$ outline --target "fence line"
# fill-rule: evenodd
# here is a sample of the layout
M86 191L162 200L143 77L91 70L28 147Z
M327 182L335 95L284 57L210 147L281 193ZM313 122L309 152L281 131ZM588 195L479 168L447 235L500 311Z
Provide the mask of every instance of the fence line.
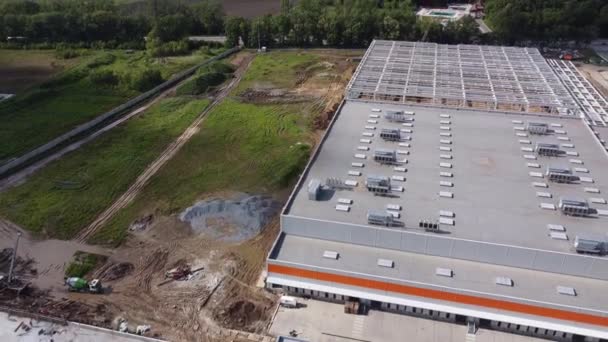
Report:
M134 98L95 118L44 144L0 166L0 176L8 176L10 172L15 171L33 160L38 159L46 153L64 144L70 140L87 132L102 123L110 119L115 118L138 105L150 99L194 74L199 68L213 62L224 58L240 50L240 47L234 47L199 64L177 74L170 79L150 90L141 94Z

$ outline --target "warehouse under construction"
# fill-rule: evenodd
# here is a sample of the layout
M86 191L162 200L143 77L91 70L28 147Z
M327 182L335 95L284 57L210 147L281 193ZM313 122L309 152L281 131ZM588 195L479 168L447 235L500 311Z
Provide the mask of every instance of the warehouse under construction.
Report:
M604 101L581 101L577 75L564 72L568 67L547 62L536 49L525 48L382 41L373 41L346 90L346 97L313 155L281 215L281 232L267 259L267 288L280 288L290 294L393 312L465 324L474 332L478 326L560 341L608 341L608 200L608 152L603 137L607 132Z

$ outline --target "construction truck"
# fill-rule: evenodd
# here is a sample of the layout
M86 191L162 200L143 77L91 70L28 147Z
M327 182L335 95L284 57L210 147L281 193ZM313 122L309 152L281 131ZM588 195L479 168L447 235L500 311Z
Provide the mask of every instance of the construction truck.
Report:
M68 290L72 292L86 292L98 294L98 293L102 293L103 290L100 279L94 279L89 282L83 278L77 277L70 277L66 279L65 284L68 286Z

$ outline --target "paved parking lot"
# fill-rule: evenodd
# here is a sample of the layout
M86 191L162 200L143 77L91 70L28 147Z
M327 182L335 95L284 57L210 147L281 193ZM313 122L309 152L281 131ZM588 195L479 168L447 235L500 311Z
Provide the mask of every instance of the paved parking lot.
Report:
M307 307L295 309L280 308L270 329L270 333L276 335L288 335L290 330L297 330L299 338L313 342L343 342L348 341L371 342L400 342L404 341L431 342L465 341L472 342L535 342L544 340L481 329L477 333L475 337L467 339L466 326L390 313L371 310L367 316L343 314L343 305L312 300L305 300L298 298Z

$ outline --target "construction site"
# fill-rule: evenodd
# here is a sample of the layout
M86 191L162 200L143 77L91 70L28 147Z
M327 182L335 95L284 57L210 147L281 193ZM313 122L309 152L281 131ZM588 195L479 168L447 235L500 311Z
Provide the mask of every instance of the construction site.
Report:
M87 164L77 151L103 165L104 148L92 142L146 115L152 103L133 108L124 120L55 152L0 181L0 306L7 315L0 318L7 340L58 341L82 340L209 341L402 341L405 335L416 341L608 341L608 305L602 293L608 283L608 206L605 195L608 190L607 118L605 97L569 62L546 60L533 48L437 44L375 40L365 51L320 49L262 52L238 51L224 60L235 69L223 85L183 101L207 101L190 123L123 186L112 188L112 197L93 186L109 178L121 181L123 173L97 174L86 168L68 174L69 166ZM30 217L42 212L49 216L39 228ZM80 203L97 196L105 200L80 208ZM49 193L60 197L62 208L46 197ZM177 85L161 93L171 100ZM75 227L65 231L57 229L70 224Z
M0 220L0 285L0 304L9 317L1 326L10 326L9 340L39 334L37 341L47 341L50 335L56 341L79 339L92 334L90 329L76 324L99 327L125 340L130 336L172 341L272 341L276 338L268 334L268 326L279 305L278 295L265 290L262 274L266 255L279 231L278 215L289 193L288 182L270 186L257 180L263 170L250 167L255 162L251 157L240 160L251 169L250 179L237 180L230 178L232 188L196 190L188 204L173 211L165 211L156 203L146 193L164 170L187 158L200 162L210 150L190 149L188 142L208 133L215 116L243 106L264 109L263 113L243 112L241 123L267 114L264 130L266 151L282 155L266 141L275 134L280 134L284 142L294 138L294 145L314 145L343 97L345 87L356 65L352 60L363 52L321 50L277 52L257 56L249 51L238 52L226 60L236 68L234 76L213 92L204 95L213 101L187 131L172 145L106 210L99 212L89 224L68 240L44 238L7 219ZM71 152L59 151L58 155L4 179L2 196L30 182L46 169L71 158ZM126 237L118 247L103 243L91 244L114 232L108 226L117 227ZM269 58L291 67L287 73L278 70L256 75ZM125 207L140 207L124 226L111 221L117 216L125 215ZM180 182L189 183L190 189L197 189L196 180L187 175ZM204 176L211 180L230 175L220 173ZM289 119L296 128L275 121ZM86 141L72 148L90 148ZM17 252L13 267L10 262L16 246ZM218 131L222 140L227 135ZM225 151L219 151L223 160ZM173 96L170 91L163 96Z
M508 332L517 336L563 341L603 341L608 339L608 304L603 293L608 281L608 202L604 196L608 189L608 154L605 100L570 62L545 60L536 49L486 46L449 46L429 43L373 41L346 89L346 97L281 213L281 232L267 258L267 288L297 296L344 305L344 312L366 316L375 311L419 317L465 325L467 330L449 340L474 340L479 329ZM376 313L345 330L350 338L369 339L364 327L375 324Z

